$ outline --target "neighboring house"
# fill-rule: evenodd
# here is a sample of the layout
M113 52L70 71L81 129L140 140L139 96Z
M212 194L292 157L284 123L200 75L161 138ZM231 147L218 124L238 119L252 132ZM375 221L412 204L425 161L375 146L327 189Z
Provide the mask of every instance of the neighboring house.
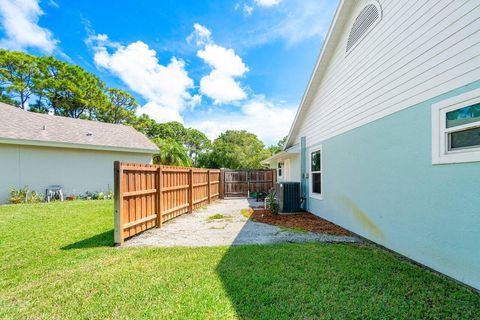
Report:
M382 0L378 1L341 1L288 137L285 151L267 160L272 168L278 168L280 162L289 180L301 182L305 209L418 262L480 290L480 0L450 1Z
M113 162L117 160L144 163L151 163L153 154L159 150L146 136L127 126L29 112L0 102L0 204L8 201L10 189L27 186L31 189L44 194L46 188L52 185L61 185L66 195L78 195L83 194L87 191L113 191Z

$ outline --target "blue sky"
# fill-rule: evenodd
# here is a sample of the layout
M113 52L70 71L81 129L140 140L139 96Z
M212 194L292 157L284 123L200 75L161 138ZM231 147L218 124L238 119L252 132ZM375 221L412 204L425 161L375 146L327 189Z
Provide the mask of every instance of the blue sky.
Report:
M134 95L141 105L138 113L146 113L158 121L176 120L206 132L212 139L226 129L245 129L255 133L267 144L272 144L287 134L337 5L337 0L244 0L220 1L126 0L106 1L0 0L0 46L40 55L51 54L61 59L77 64L96 74L110 86L125 89Z

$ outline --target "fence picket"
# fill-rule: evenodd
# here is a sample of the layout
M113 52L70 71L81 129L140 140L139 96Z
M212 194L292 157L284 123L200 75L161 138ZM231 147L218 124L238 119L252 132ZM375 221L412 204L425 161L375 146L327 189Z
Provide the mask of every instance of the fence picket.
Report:
M115 244L122 245L125 239L131 237L153 227L161 227L164 222L185 213L191 212L197 208L218 199L220 195L220 183L222 179L220 170L189 168L168 166L114 162L115 220L115 230L114 234Z

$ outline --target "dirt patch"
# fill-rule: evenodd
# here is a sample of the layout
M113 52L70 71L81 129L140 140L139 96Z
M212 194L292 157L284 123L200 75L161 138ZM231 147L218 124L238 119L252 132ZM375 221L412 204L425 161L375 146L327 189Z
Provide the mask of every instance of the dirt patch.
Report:
M309 213L293 214L283 214L275 215L264 209L251 208L246 212L241 213L246 216L255 221L267 224L308 231L316 233L320 233L333 235L352 236L350 232L326 220Z

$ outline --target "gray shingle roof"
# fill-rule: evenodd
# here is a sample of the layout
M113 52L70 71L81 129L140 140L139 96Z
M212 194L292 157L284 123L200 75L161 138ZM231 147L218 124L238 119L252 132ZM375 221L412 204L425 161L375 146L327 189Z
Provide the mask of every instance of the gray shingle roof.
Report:
M111 124L94 121L85 120L28 112L7 104L0 103L0 139L21 140L27 145L29 140L37 144L58 144L77 145L82 148L103 149L130 149L138 151L157 152L158 148L144 135L133 128L128 126L116 124Z

